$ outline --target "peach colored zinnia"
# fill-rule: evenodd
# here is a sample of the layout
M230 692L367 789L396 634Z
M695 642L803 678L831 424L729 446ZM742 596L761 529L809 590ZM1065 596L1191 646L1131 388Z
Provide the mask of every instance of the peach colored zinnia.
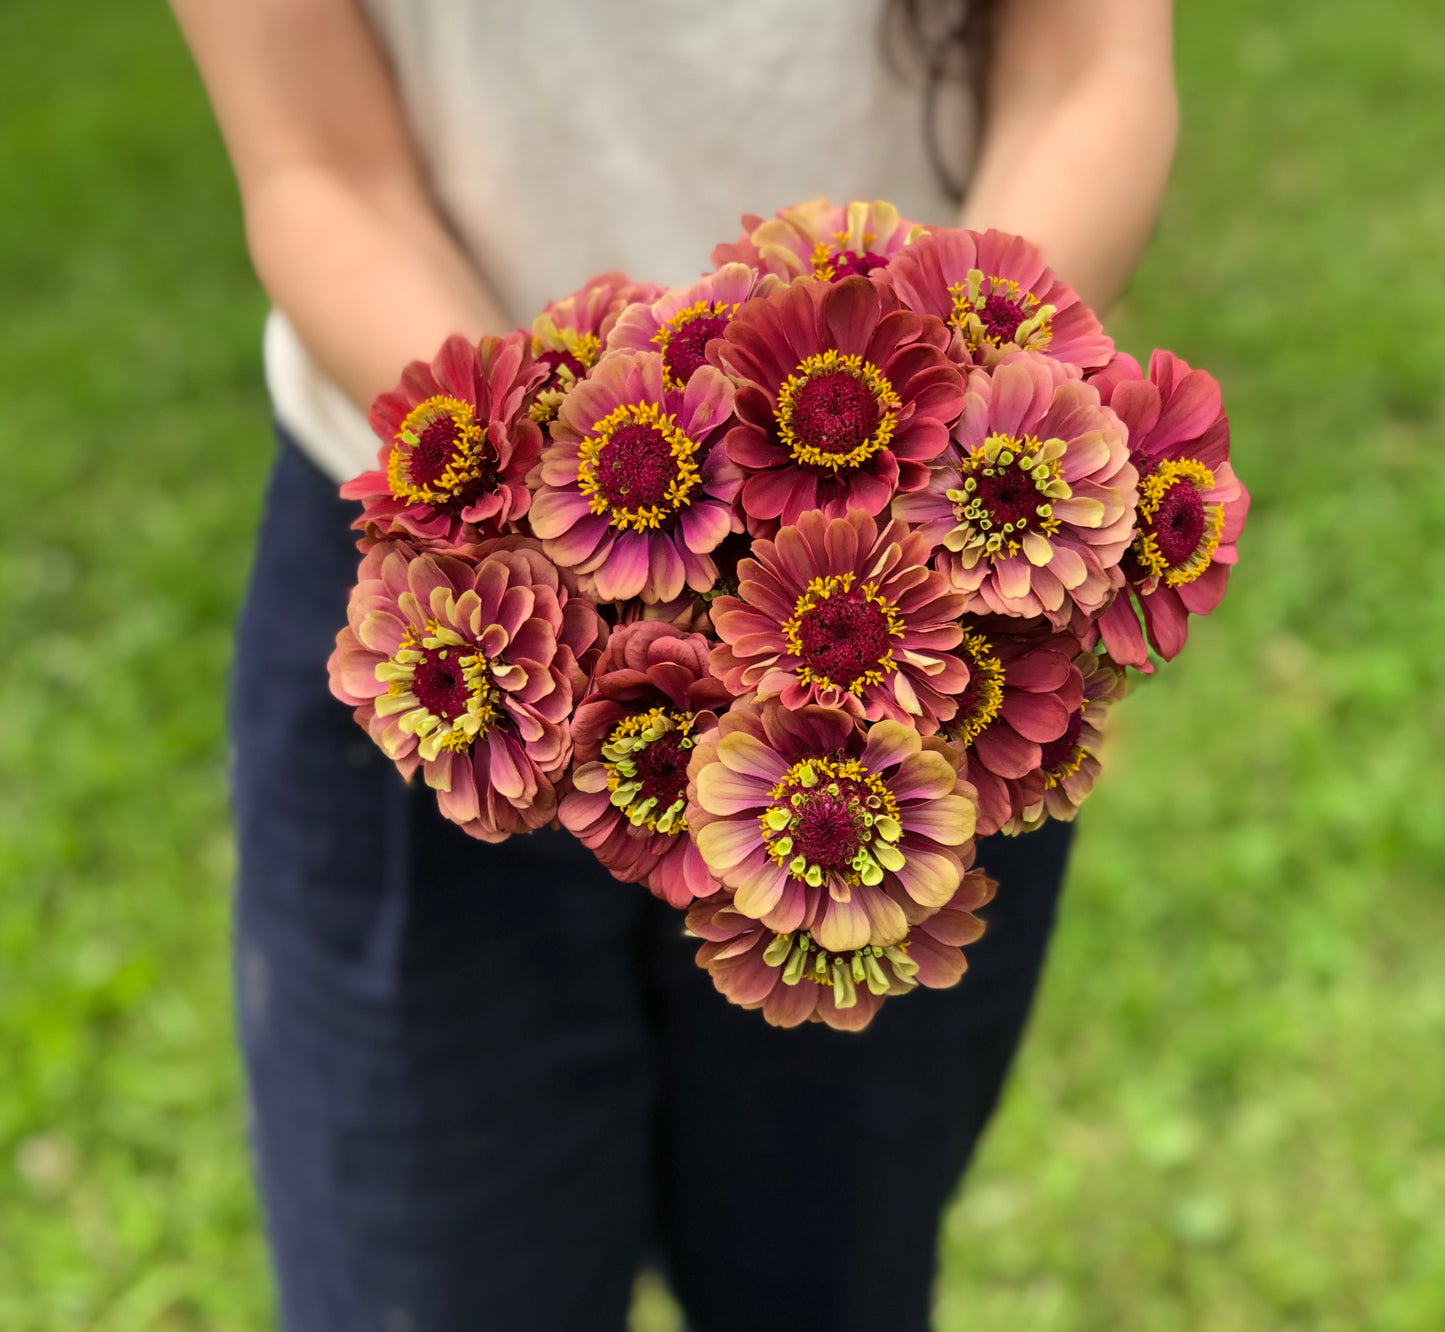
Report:
M921 738L915 728L891 721L876 722L866 732L849 713L812 706L793 711L774 700L734 707L697 746L689 768L688 821L700 852L714 876L733 890L734 908L782 934L806 929L819 946L834 954L896 944L908 934L909 923L943 908L958 887L971 846L976 810L974 795L941 742Z
M782 209L769 221L751 215L743 217L744 236L734 243L718 245L711 256L716 267L739 261L761 272L788 281L804 276L835 282L852 275L868 276L886 267L901 250L929 229L901 217L894 205L882 200L857 200L838 206L823 197Z
M963 947L981 936L985 924L973 913L991 899L998 884L980 869L968 870L948 902L935 913L911 925L901 941L883 946L871 944L848 952L831 952L819 946L806 929L780 934L735 909L731 893L700 900L688 911L688 929L702 940L696 962L709 972L719 993L745 1009L759 1009L772 1026L792 1027L809 1020L846 1030L860 1030L869 1024L886 998L910 992L918 987L947 988L959 982L967 966Z
M942 319L953 333L952 352L961 362L991 367L1008 354L1020 351L1040 354L1085 370L1105 365L1115 347L1093 312L1070 286L1057 278L1034 245L1020 237L992 229L983 233L948 228L921 238L896 257L883 278L897 290L906 307Z
M444 553L419 553L405 542L377 544L364 559L329 666L333 694L354 707L357 720L408 778L420 767L445 816L482 841L494 841L547 824L556 814L555 786L571 756L569 725L577 658L591 648L604 627L583 602L571 607L557 571L535 542L478 548L475 561Z
M774 539L755 542L751 557L739 563L738 595L718 597L711 606L711 620L721 642L712 653L712 669L735 695L778 696L789 709L813 703L842 709L871 720L887 718L913 725L926 736L957 712L957 696L968 685L968 670L957 653L963 596L950 591L947 577L926 567L933 548L899 520L879 526L868 514L856 510L831 520L816 512L802 515L796 526L783 527Z
M1030 617L1045 615L1058 627L1068 624L1076 609L1091 616L1101 610L1123 578L1116 568L1133 538L1137 472L1130 462L1124 428L1114 413L1100 403L1098 391L1043 358L1016 356L999 365L991 376L971 375L965 409L954 431L955 452L935 469L926 488L895 500L893 514L915 524L940 550L937 563L968 598L968 612Z

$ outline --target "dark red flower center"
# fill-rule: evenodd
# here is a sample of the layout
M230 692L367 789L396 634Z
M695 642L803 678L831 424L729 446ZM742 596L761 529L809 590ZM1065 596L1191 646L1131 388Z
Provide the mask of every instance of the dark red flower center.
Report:
M833 269L832 281L836 282L853 275L867 275L876 270L887 266L889 261L886 257L869 252L843 251L834 256L831 261Z
M560 371L565 367L578 381L585 377L588 367L581 359L566 349L551 349L540 352L536 359L549 367L549 376L543 387L548 388L556 387L559 381Z
M665 367L670 376L676 383L685 385L696 370L706 362L706 346L710 340L721 336L729 323L729 316L721 313L699 315L684 322L670 334L663 354Z
M436 483L451 463L464 440L462 429L451 415L442 414L435 417L419 433L417 443L410 451L407 461L408 475L413 484L422 487L429 487Z
M678 470L669 442L662 432L654 426L636 423L619 427L601 449L596 466L596 486L612 508L637 509L663 505Z
M976 495L982 508L986 511L996 529L1026 525L1028 520L1036 515L1039 505L1044 499L1033 480L1017 467L992 469L992 475L982 472L978 475Z
M688 780L687 769L693 750L683 745L686 733L673 728L634 753L632 759L635 769L635 780L641 784L641 791L633 798L634 804L653 797L657 802L656 809L660 812L666 810L685 794Z
M1160 554L1170 567L1183 564L1198 550L1205 533L1207 521L1203 496L1190 480L1182 478L1170 485L1161 498L1149 524Z
M878 425L879 415L877 403L871 391L859 378L840 370L815 375L802 386L795 398L790 423L795 436L804 444L824 455L846 455L863 446Z
M893 638L888 616L876 598L869 597L862 587L843 591L836 591L805 610L797 619L795 633L797 652L811 677L847 689L859 682L870 672L877 673L890 653Z
M851 864L861 845L862 805L852 783L842 783L837 794L825 790L810 792L797 809L795 821L790 830L793 854L801 854L809 865L815 865L826 871L841 870Z
M465 713L472 691L463 674L462 651L455 648L444 650L424 649L423 660L415 664L411 688L418 701L429 713L444 720L451 720Z
M1025 315L1020 303L1006 295L995 292L985 298L982 309L979 313L987 335L1002 344L1012 340Z
M1074 758L1083 726L1082 708L1072 713L1065 731L1062 736L1041 746L1041 756L1040 767L1045 773L1049 773L1069 763Z

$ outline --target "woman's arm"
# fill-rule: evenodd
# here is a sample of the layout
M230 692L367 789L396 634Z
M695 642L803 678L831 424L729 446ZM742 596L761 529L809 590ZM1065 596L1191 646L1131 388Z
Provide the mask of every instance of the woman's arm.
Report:
M202 74L238 179L250 252L261 283L323 365L362 408L392 383L408 360L430 356L449 333L502 332L501 316L468 260L439 217L426 187L389 71L355 0L171 0L173 8Z
M1154 225L1173 155L1178 121L1172 52L1172 5L1169 0L1002 0L995 25L985 98L985 129L977 170L963 208L962 225L978 229L994 226L1029 237L1040 245L1052 266L1094 307L1104 311L1123 292Z

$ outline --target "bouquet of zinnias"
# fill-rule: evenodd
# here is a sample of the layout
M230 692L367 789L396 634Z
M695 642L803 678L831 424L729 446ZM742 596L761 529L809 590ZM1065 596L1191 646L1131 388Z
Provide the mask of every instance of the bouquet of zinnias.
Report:
M1215 380L1162 350L1144 368L1115 348L1094 314L1019 236L912 225L886 203L817 201L744 222L745 236L714 251L715 270L685 290L664 290L604 274L507 337L450 338L432 363L413 363L372 409L380 465L342 488L362 504L359 577L331 664L332 689L408 778L420 770L445 816L487 842L560 821L613 873L680 908L719 991L774 1023L864 1027L886 996L956 983L995 883L973 864L975 835L1022 833L1075 814L1096 779L1106 712L1126 690L1125 667L1147 672L1183 648L1190 615L1208 614L1222 598L1249 502L1228 461L1229 431Z

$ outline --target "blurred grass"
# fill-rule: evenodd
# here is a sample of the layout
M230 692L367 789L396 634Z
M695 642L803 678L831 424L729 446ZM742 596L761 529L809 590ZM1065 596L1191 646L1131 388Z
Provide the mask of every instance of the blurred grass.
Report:
M1445 909L1437 889L1445 853L1445 597L1445 176L1438 168L1445 81L1445 14L1407 1L1290 0L1269 7L1219 0L1180 8L1180 61L1186 136L1159 236L1114 331L1136 353L1164 344L1220 376L1234 422L1237 466L1256 496L1242 568L1224 610L1195 630L1188 654L1121 708L1110 774L1090 806L1047 981L1017 1077L946 1231L940 1325L946 1332L1433 1331L1445 1325ZM7 1332L261 1332L271 1305L244 1155L225 968L230 844L223 808L222 680L268 450L258 342L262 306L244 257L236 199L202 95L162 5L13 0L0 11L0 444L7 504L0 577L0 1327ZM650 1286L637 1322L653 1332L672 1326L665 1298Z

